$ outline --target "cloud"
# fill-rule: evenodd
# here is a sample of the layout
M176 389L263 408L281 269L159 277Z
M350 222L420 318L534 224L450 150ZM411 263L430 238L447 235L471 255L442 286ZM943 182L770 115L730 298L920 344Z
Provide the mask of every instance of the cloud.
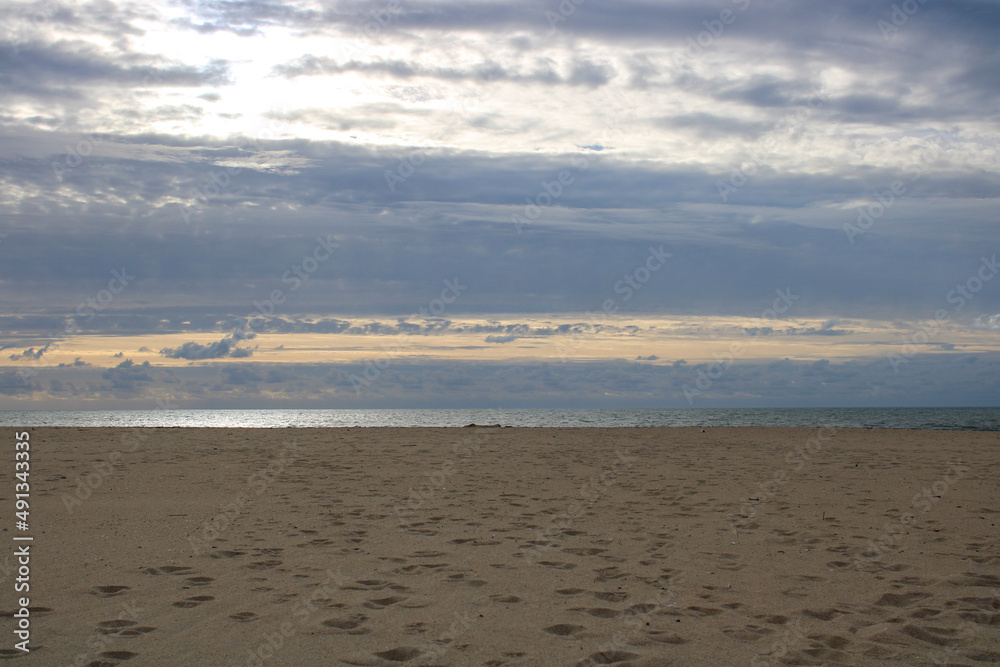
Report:
M511 342L518 340L519 336L511 334L509 335L493 335L487 336L484 340L488 343L494 343L499 344Z
M187 342L177 348L165 348L160 350L159 354L168 358L177 359L199 360L214 359L226 357L237 358L244 358L252 355L252 350L245 348L237 348L236 345L243 340L250 340L256 337L255 333L246 334L237 331L216 342L205 344L201 344L194 342Z
M973 324L974 328L993 330L1000 329L1000 314L995 314L991 315L978 316Z
M157 396L170 395L173 400L211 407L270 407L290 404L319 407L332 404L355 408L448 406L486 408L500 404L513 407L691 407L683 390L696 388L700 372L716 378L692 399L695 407L855 406L874 405L992 405L1000 388L1000 354L927 353L917 355L895 372L884 357L841 361L831 360L746 359L728 366L720 376L707 364L637 362L633 360L549 363L392 361L387 370L357 392L351 378L361 370L357 364L255 364L251 362L197 365L172 369L172 377L154 373L151 366L126 363L102 373L119 399L146 406ZM62 382L59 401L91 397L103 389L87 385L90 367L40 370L44 379ZM34 392L13 372L0 375L0 393L12 396ZM259 391L260 384L267 384L266 392Z
M26 380L14 371L0 371L0 394L7 395L12 395L30 394L38 388Z
M615 69L607 63L595 63L585 59L576 59L568 66L566 74L561 74L550 66L523 72L510 70L495 63L485 62L467 69L447 67L424 66L408 61L372 61L368 62L350 61L339 63L329 58L313 56L304 56L292 62L277 66L274 71L283 77L293 78L305 76L334 75L352 72L381 75L404 80L414 78L439 79L448 81L507 82L597 87L608 83L615 75Z
M14 361L29 360L39 360L48 350L52 343L50 342L36 351L33 347L25 350L18 354L9 355L9 359Z
M244 364L234 364L224 366L220 369L223 379L223 383L229 385L252 385L258 382L264 381L264 377L258 373L254 367Z
M145 87L161 86L184 87L216 86L227 84L228 66L224 61L217 61L199 69L179 63L165 64L160 57L137 54L117 54L102 52L90 43L79 41L64 41L51 44L35 42L20 46L16 52L8 48L0 51L0 80L5 84L0 98L9 100L16 95L36 95L48 98L60 95L74 97L84 95L83 86L103 85L116 87L128 83Z
M103 371L101 377L111 382L111 386L116 389L135 389L138 383L150 383L155 380L150 373L152 368L148 361L138 364L134 364L131 359L127 359L113 368Z

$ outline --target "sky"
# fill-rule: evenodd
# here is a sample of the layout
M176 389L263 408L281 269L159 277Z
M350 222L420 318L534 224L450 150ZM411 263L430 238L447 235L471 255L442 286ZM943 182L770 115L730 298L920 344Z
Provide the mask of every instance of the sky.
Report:
M894 406L997 405L1000 394L1000 201L1000 2L993 0L874 2L505 0L245 1L0 2L0 409L208 408Z

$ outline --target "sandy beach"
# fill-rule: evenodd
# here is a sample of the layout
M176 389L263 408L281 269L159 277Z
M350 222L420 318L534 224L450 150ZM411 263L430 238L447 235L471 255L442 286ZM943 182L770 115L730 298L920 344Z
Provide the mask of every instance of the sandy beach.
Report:
M6 632L0 658L43 665L641 665L973 665L1000 662L999 433L979 432L737 428L617 429L476 428L440 429L30 429L31 474L29 530L15 529L14 429L9 429L1 499L9 511L2 565ZM15 648L20 596L29 597L30 654ZM30 592L15 593L18 545L30 544ZM10 539L15 534L33 536L31 543Z

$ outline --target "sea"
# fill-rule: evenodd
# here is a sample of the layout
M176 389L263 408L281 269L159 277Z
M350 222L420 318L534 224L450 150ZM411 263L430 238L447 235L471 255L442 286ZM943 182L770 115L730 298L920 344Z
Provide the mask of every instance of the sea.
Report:
M46 426L81 427L201 427L224 428L378 427L462 427L470 424L521 427L741 427L747 426L923 429L1000 431L1000 407L957 408L762 408L606 409L261 409L190 410L182 409L95 411L0 411L0 426L16 428Z

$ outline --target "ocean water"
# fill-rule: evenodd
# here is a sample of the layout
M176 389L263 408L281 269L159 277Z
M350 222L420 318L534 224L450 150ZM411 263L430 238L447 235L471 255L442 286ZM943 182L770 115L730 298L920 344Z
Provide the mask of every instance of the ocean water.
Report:
M469 424L546 427L615 427L752 426L935 429L1000 431L1000 408L743 408L735 409L689 408L683 409L496 409L485 410L455 409L297 410L293 409L231 410L61 411L0 411L0 426L17 428L38 426L197 427L237 428L428 426L439 427L457 427Z

